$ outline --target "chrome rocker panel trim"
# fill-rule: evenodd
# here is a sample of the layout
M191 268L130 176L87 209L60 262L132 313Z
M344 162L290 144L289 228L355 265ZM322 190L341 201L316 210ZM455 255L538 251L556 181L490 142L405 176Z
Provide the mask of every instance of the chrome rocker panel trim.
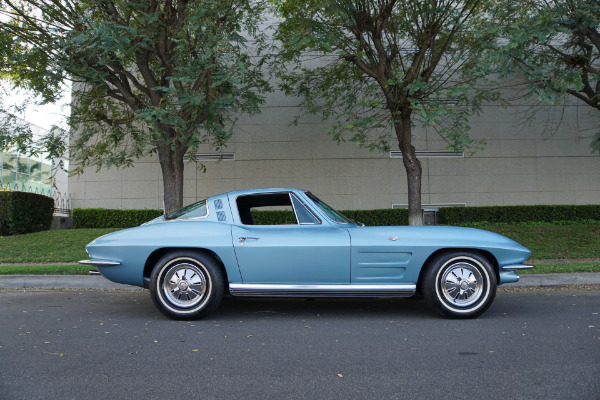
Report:
M502 267L503 270L515 270L528 269L532 269L536 267L533 265L517 264L515 265L507 265Z
M416 290L416 285L411 284L397 285L304 285L282 284L249 284L233 283L229 285L231 296L250 297L302 297L337 298L364 298L383 297L387 298L396 297L409 297L414 295Z
M97 266L105 267L110 266L117 266L121 264L122 263L114 261L108 260L82 260L77 263L84 265Z

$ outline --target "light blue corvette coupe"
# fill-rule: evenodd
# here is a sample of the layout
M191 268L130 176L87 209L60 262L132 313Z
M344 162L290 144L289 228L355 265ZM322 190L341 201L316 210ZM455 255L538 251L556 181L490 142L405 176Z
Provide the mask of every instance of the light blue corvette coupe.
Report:
M257 189L237 191L210 197L137 227L108 234L91 242L86 248L90 258L79 263L96 266L102 275L111 281L149 288L152 299L157 308L168 317L187 320L201 318L216 309L225 293L238 297L365 298L408 297L419 293L445 317L472 318L481 314L489 307L495 297L497 285L518 281L516 270L534 267L522 263L531 255L529 250L506 237L482 230L452 227L413 227L407 226L365 227L346 218L309 192L296 189ZM286 225L263 225L259 218L259 210L289 210L290 220Z

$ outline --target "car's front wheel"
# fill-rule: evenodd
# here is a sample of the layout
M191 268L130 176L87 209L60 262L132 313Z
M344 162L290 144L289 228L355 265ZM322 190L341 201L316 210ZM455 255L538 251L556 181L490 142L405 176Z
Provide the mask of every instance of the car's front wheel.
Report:
M444 253L439 255L430 261L423 280L423 292L428 303L444 316L454 318L473 318L478 316L488 309L495 297L497 286L495 273L489 261L484 257L475 253L461 251Z
M185 251L167 253L157 262L151 274L150 289L151 297L155 305L162 313L171 318L182 320L192 320L201 318L217 308L222 298L224 290L224 277L221 269L212 257L199 252Z

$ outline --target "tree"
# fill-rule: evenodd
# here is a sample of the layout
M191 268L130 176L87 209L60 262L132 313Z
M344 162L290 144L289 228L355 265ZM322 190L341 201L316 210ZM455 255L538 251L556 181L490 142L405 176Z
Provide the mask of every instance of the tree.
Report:
M35 141L29 125L24 123L18 118L33 101L40 103L48 103L55 102L60 91L60 75L48 70L48 61L44 54L34 49L28 49L23 42L12 36L7 30L1 29L0 34L0 86L0 128L0 150L12 149L22 154L33 155L43 151L48 152L48 159L59 159L64 153L64 142L60 140L60 134L54 129L42 143ZM8 88L1 84L10 82L12 87L31 91L37 95L37 99L27 99L22 103L6 105L1 101L11 93L6 93ZM4 5L0 0L0 14L4 9Z
M258 28L264 7L260 1L232 0L215 1L211 0L0 0L0 43L14 43L18 51L3 54L0 70L43 94L44 81L52 83L68 79L73 82L73 102L69 124L75 132L71 142L71 159L77 163L76 173L87 167L131 166L136 158L157 154L162 169L165 210L169 211L182 206L184 157L202 144L209 144L218 149L231 138L236 115L257 113L268 85L261 70L260 52L265 39ZM19 63L24 60L39 60L40 69L36 69L34 63Z
M476 144L469 135L468 116L479 111L480 102L494 97L490 91L475 86L478 76L473 75L474 59L470 51L472 41L488 39L476 35L473 28L485 23L485 1L422 0L361 0L357 1L341 0L286 0L272 3L282 20L276 37L281 43L280 57L287 62L294 61L296 67L280 71L283 89L289 94L299 95L305 113L320 114L324 120L332 122L328 131L336 141L349 140L371 149L388 150L390 145L390 126L399 144L408 182L409 225L422 225L421 186L422 168L412 141L415 124L433 127L453 150L464 150Z
M493 13L499 17L494 24L488 25L491 32L501 38L490 47L484 46L481 59L494 66L500 75L505 76L523 74L528 80L528 94L551 104L559 104L565 95L572 96L595 110L600 111L600 3L596 0L505 0L496 3ZM600 152L600 128L596 133L591 145L594 151Z

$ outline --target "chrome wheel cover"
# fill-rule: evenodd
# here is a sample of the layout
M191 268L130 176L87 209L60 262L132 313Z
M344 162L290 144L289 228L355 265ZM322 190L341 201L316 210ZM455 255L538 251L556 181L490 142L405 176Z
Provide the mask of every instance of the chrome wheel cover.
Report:
M199 304L205 299L207 290L207 280L205 272L197 266L190 263L178 263L168 269L164 276L162 284L162 291L166 299L175 306L182 308L191 308Z
M484 280L479 268L465 261L459 261L447 267L444 271L439 282L441 293L445 301L453 305L460 307L466 307L478 301L484 292L483 280Z

